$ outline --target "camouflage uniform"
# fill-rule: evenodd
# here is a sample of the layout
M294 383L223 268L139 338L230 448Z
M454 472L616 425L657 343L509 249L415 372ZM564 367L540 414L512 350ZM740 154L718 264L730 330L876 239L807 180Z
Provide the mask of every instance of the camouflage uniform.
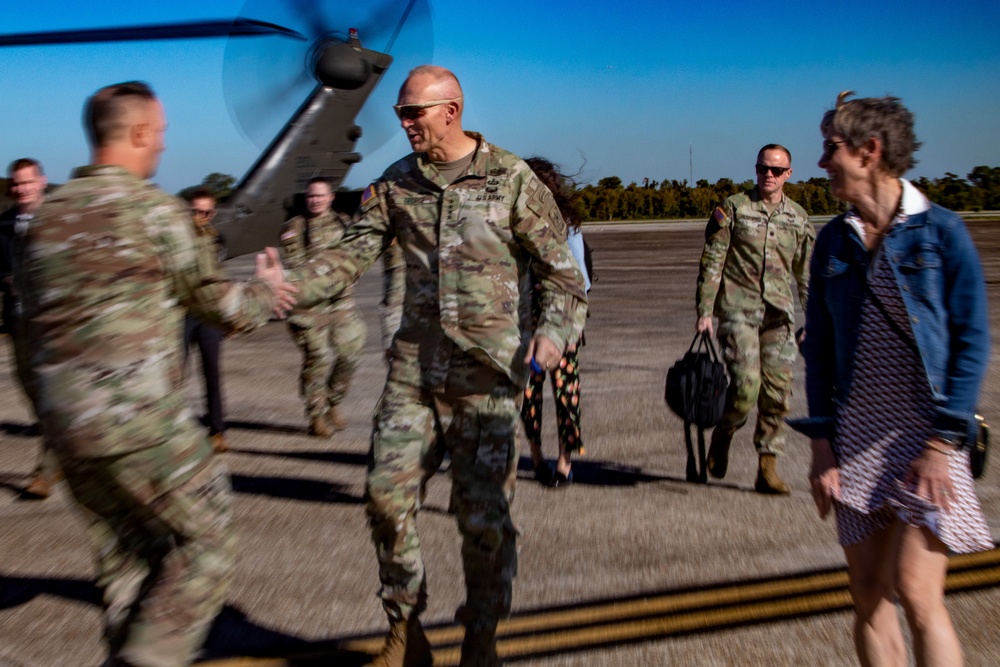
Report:
M425 482L436 472L436 447L442 440L452 458L452 496L462 537L467 599L459 618L469 627L488 627L509 612L516 561L515 538L504 481L515 462L519 402L527 374L523 359L532 333L530 267L542 285L542 314L535 332L546 336L560 349L579 338L587 308L583 280L566 244L566 228L551 195L522 160L470 133L479 143L467 170L449 185L424 154L412 154L392 165L364 194L360 211L338 250L323 253L289 278L301 280L299 297L308 304L352 284L397 238L406 260L406 290L401 324L394 340L387 383L375 415L366 489L368 517L380 566L383 604L391 619L407 619L425 609L426 585L415 522Z
M365 340L366 328L358 314L351 286L338 295L308 308L296 308L288 318L289 331L304 355L300 375L300 393L305 401L307 418L325 415L331 406L336 406L343 400L359 363ZM300 266L324 248L337 246L348 226L349 217L329 211L313 218L298 216L286 221L282 229L281 240L286 266L290 268Z
M405 291L405 260L400 245L394 240L383 255L383 298L378 307L382 349L388 352L391 348L393 338L401 323L403 303Z
M750 191L729 197L713 213L706 228L706 241L701 260L697 291L698 318L716 315L720 319L717 335L730 374L730 389L725 412L717 428L732 434L745 423L752 406L757 405L759 414L753 441L760 454L779 454L784 441L784 417L790 409L792 370L797 351L794 334L795 311L792 278L797 284L800 301L804 309L808 294L809 261L816 233L804 209L785 195L771 214L760 200L758 188Z
M207 438L192 418L181 385L181 320L189 309L230 330L249 330L267 322L275 300L271 289L261 281L235 284L200 274L189 215L179 201L118 166L99 165L82 168L40 208L26 238L24 304L37 406L47 444L56 452L76 501L82 506L95 542L98 564L97 582L104 591L106 634L112 656L137 666L189 665L223 602L234 558L229 481Z

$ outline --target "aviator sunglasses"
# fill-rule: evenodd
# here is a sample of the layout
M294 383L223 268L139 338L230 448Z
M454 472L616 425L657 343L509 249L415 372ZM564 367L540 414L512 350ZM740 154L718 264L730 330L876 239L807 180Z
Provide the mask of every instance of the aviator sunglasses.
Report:
M425 110L431 107L437 106L460 100L462 96L457 97L434 100L426 102L410 104L401 104L393 105L393 109L400 120L415 120L423 115Z
M771 166L760 164L755 165L756 174L763 175L770 171L771 175L777 178L781 176L791 168L776 166Z

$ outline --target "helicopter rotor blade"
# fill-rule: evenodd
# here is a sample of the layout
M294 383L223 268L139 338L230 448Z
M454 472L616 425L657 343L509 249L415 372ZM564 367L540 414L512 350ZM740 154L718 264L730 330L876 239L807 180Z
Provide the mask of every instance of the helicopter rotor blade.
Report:
M309 36L314 39L320 36L328 34L334 30L334 26L328 25L327 18L321 9L321 3L315 0L288 0L289 6L305 25L303 27Z
M410 0L407 5L388 42L384 52L387 53L391 53L394 44L415 5L418 0Z
M292 28L306 35L308 46L288 40L233 40L227 44L223 69L223 89L230 115L239 131L253 144L262 150L268 146L283 124L299 107L317 83L310 57L319 46L328 41L347 41L349 28L357 28L363 46L377 50L382 49L388 44L394 48L394 67L406 72L414 67L431 61L433 50L433 28L428 0L371 0L361 3L351 0L246 0L239 16L253 16ZM387 91L380 85L375 89L356 121L364 127L358 148L367 153L375 150L390 139L399 128L390 109L396 90ZM373 99L380 110L373 110Z
M0 47L135 41L223 37L282 36L305 42L306 36L296 31L276 24L250 19L220 20L134 26L99 28L80 30L54 31L0 35Z

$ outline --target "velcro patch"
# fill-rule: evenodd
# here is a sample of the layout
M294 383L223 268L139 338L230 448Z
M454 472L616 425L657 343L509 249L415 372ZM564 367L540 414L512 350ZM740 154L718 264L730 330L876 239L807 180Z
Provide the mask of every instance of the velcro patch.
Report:
M361 199L361 207L367 210L373 202L377 201L377 192L374 183L371 184L363 191Z
M528 186L532 189L527 200L527 206L537 217L550 220L561 234L565 234L566 227L565 222L559 212L552 194L540 181L535 180Z
M712 215L713 219L721 225L727 218L727 215L722 207L717 207Z

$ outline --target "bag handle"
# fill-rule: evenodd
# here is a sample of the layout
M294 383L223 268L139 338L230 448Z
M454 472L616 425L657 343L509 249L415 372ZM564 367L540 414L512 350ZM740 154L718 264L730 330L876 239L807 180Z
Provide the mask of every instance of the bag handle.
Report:
M707 331L704 331L696 333L687 353L707 351L713 362L719 362L719 355L715 347L714 342Z

